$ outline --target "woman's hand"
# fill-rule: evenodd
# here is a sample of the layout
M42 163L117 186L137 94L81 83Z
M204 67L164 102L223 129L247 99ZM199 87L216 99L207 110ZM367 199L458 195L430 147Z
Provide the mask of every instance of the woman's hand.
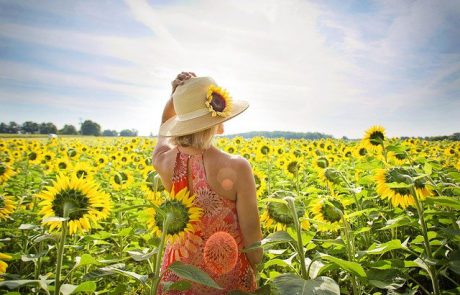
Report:
M179 85L183 85L184 82L189 79L193 77L196 77L196 74L192 72L181 72L181 73L177 75L176 79L171 82L172 88L172 95L176 89Z

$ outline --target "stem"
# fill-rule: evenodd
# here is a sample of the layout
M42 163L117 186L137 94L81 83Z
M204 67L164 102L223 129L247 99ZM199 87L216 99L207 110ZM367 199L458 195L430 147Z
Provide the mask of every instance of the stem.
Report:
M433 258L432 252L427 232L427 228L426 223L424 219L424 213L423 208L419 201L414 185L410 189L412 194L415 201L416 208L419 216L419 222L421 226L422 233L424 240L424 244L427 256L431 261ZM428 268L430 272L429 274L432 281L433 290L434 294L438 295L440 294L439 283L435 266L434 266L429 263Z
M297 251L300 257L301 271L301 276L306 280L308 280L308 273L306 268L305 259L305 255L303 245L299 220L297 214L296 208L295 207L294 198L290 197L286 197L285 200L287 201L289 209L290 209L294 222L294 226L297 234Z
M160 270L162 255L166 236L169 223L170 219L170 214L167 214L163 222L163 226L162 233L159 245L155 263L154 276L151 287L150 292L151 295L156 295L158 286L161 278L159 274Z
M57 262L56 267L55 288L54 295L60 295L61 279L60 281L62 264L63 260L64 248L67 232L68 218L68 210L70 205L68 203L64 203L63 210L63 217L67 219L66 220L62 222L62 229L60 241L58 247Z
M336 209L339 211L342 218L344 235L346 240L346 248L349 261L354 261L355 252L353 238L352 234L351 229L343 214L340 210ZM354 275L351 275L352 286L353 290L353 294L357 295L360 294L359 290L359 286Z

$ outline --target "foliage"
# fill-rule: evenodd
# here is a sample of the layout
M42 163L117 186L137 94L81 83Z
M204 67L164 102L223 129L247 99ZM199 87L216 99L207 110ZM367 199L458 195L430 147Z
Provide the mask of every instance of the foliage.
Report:
M307 140L272 139L257 137L248 140L241 137L219 138L216 143L224 151L243 155L253 167L264 237L261 242L246 247L245 252L261 246L264 250L264 258L258 269L259 294L458 294L460 278L460 160L460 143L449 141L402 140L372 136L371 131L363 142L331 139ZM62 250L61 293L135 294L151 292L158 278L158 261L161 257L162 239L147 228L146 207L151 207L152 188L160 188L151 163L151 155L157 139L137 138L63 138L44 139L3 139L0 143L0 223L0 262L7 265L0 284L0 293L15 292L22 294L54 292L56 284L56 266ZM40 214L42 200L37 198L56 180L58 174L69 175L78 174L89 183L96 183L104 193L110 195L113 205L106 219L95 222L83 233L77 232L66 235L45 225ZM205 273L177 262L171 269L181 278L180 282L163 285L170 290L186 290L194 282L213 285ZM68 222L65 216L46 221Z
M82 135L90 135L97 136L101 135L101 126L97 123L90 120L86 120L82 123L81 127L80 132Z

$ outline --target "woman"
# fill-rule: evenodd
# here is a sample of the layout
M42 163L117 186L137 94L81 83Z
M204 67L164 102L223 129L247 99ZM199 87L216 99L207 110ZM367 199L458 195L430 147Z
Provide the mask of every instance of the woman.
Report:
M194 265L207 272L223 289L219 290L196 284L189 290L180 294L227 294L230 290L254 291L257 286L255 277L256 266L262 259L262 248L245 253L240 250L259 241L262 237L257 204L255 183L251 167L248 161L242 157L227 154L211 144L214 135L223 133L223 122L243 112L248 106L247 102L232 100L226 91L216 85L215 81L208 77L198 77L192 72L182 72L172 83L172 95L167 103L163 112L158 141L153 154L153 164L167 190L177 193L186 186L194 196L193 205L199 208L201 213L199 220L195 223L193 232L188 232L182 240L167 244L163 259L162 272L175 260ZM162 282L180 280L172 272L166 270Z

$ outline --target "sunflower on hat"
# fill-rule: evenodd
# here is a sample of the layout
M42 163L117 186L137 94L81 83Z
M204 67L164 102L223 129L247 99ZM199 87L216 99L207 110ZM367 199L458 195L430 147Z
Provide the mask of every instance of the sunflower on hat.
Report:
M224 89L218 86L214 85L210 85L208 89L207 94L206 105L213 117L218 116L225 117L229 117L232 107L232 100L228 92Z

